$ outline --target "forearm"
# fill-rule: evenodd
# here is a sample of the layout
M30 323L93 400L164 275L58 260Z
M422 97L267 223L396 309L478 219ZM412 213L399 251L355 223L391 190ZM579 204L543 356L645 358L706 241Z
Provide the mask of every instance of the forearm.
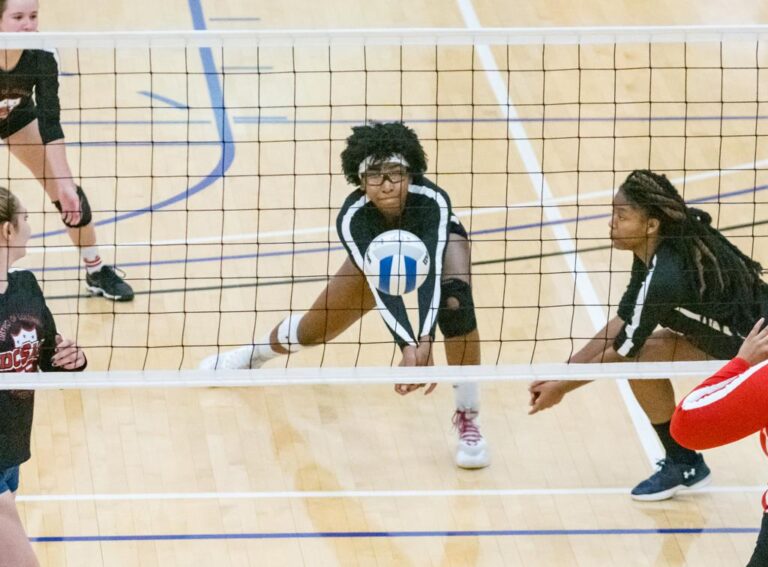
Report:
M60 187L68 185L74 187L74 182L70 168L67 159L64 139L60 139L51 142L45 145L46 177L55 180L56 185Z
M618 317L614 317L599 331L594 336L587 344L569 358L569 363L578 363L609 362L603 359L608 350L613 350L612 346L616 337L625 323Z

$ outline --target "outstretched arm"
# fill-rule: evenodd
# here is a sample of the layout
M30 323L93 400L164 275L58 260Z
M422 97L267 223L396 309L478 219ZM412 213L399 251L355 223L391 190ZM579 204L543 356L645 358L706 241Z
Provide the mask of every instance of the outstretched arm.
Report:
M569 358L569 363L590 363L619 362L627 360L615 351L613 347L614 340L623 327L624 323L618 316L612 319L583 347ZM550 381L535 381L529 386L530 398L530 415L557 405L567 393L591 382L583 380L552 380Z

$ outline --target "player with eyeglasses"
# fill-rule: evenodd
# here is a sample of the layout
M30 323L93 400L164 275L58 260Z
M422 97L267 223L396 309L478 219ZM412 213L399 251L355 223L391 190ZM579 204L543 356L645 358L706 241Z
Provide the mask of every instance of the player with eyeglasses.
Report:
M341 155L344 176L355 188L346 199L337 218L337 232L349 255L307 312L291 312L257 343L209 356L200 364L203 369L257 368L273 358L294 353L303 348L331 341L374 308L378 310L402 353L401 366L432 366L435 329L439 326L443 335L447 362L451 365L478 365L482 359L471 285L470 243L466 231L453 213L447 193L426 178L426 154L415 132L400 122L355 126ZM425 244L431 256L430 274L419 289L419 328L414 332L401 297L383 294L369 284L363 272L363 254L376 236L393 229L406 230L418 236ZM459 437L455 460L461 468L483 468L490 462L487 446L478 426L479 398L477 383L454 385L456 408L453 420ZM402 396L423 387L428 395L434 390L435 384L397 384L394 390Z

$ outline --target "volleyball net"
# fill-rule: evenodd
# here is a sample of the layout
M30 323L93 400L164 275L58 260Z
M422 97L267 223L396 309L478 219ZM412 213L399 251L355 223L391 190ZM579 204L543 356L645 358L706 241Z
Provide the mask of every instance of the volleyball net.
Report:
M330 382L336 376L392 382L557 377L617 377L616 364L591 367L561 364L613 315L629 278L631 257L611 250L606 229L613 192L630 171L645 168L667 174L688 202L711 213L715 225L746 254L765 263L767 170L765 104L768 97L768 27L681 28L300 31L76 34L13 34L0 37L3 47L58 49L62 115L70 166L91 201L103 258L123 269L137 296L132 303L116 304L84 294L83 269L56 212L27 170L5 150L1 174L29 209L33 235L27 257L18 264L37 273L60 329L86 349L92 372L73 382L116 385L280 383ZM339 155L353 126L373 121L403 121L417 132L430 159L427 176L450 194L454 210L472 238L473 282L484 367L379 370L399 361L399 352L377 313L369 314L334 341L276 360L265 369L225 375L194 371L203 356L259 340L288 313L307 309L346 256L335 232L335 217L350 188L341 172ZM642 363L623 367L633 377L708 374L718 363L689 366ZM61 379L42 376L40 387L63 387ZM446 364L439 344L435 363Z

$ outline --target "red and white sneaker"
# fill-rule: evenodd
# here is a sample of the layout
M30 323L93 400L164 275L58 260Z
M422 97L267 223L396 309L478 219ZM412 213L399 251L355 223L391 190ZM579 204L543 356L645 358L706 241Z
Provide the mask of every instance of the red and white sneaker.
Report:
M457 466L466 469L476 469L488 467L490 463L490 458L486 442L477 424L478 412L471 410L456 410L452 422L458 434L458 442L455 460Z

